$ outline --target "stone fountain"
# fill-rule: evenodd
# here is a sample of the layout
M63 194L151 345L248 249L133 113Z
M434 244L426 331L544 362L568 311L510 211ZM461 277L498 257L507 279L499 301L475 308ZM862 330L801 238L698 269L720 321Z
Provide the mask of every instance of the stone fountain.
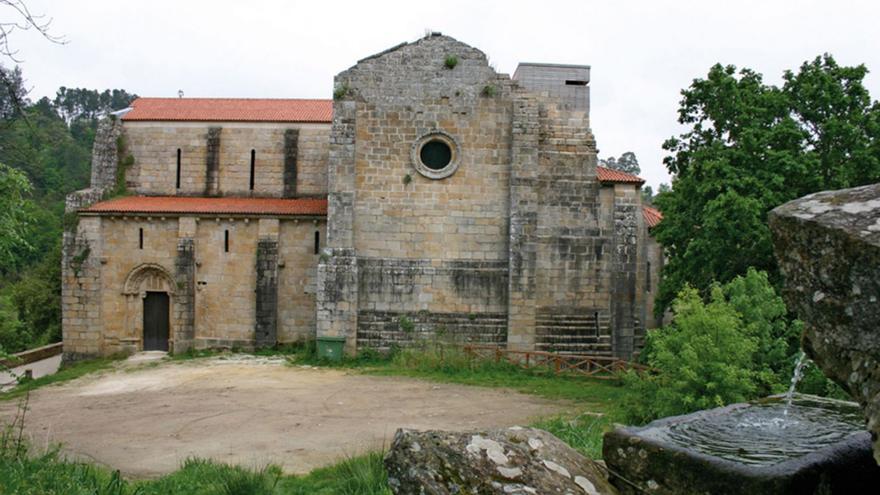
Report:
M769 216L775 248L786 283L784 296L789 306L805 323L802 348L824 373L848 391L856 403L797 395L789 407L782 396L664 419L639 428L620 428L606 434L603 453L614 485L623 493L691 494L760 493L822 494L829 493L875 493L880 483L880 297L880 184L844 190L816 193L778 207Z

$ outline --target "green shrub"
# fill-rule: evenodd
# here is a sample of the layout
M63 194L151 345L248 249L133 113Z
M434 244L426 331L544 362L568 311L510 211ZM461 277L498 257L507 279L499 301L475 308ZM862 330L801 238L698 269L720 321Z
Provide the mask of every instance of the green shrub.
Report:
M673 304L674 317L673 325L649 332L647 363L657 372L648 374L628 373L624 382L632 389L623 405L623 412L629 422L642 423L661 417L680 414L723 405L752 397L756 390L752 359L757 349L757 340L747 334L740 316L725 299L721 287L712 287L709 303L704 303L696 289L688 287L681 291Z
M349 95L350 89L348 83L343 83L338 85L334 88L333 97L334 100L340 100L344 98Z
M444 61L444 66L448 69L453 69L457 66L459 62L459 58L455 55L447 55Z
M481 91L481 95L485 97L494 97L497 93L497 89L495 85L489 84L483 87Z

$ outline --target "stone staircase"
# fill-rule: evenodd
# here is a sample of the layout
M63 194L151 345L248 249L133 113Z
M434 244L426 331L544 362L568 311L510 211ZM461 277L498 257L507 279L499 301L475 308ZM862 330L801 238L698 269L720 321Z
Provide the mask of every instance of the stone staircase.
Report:
M612 344L609 327L610 319L607 313L583 311L564 311L542 310L536 316L535 339L535 349L541 351L569 354L612 355Z
M507 337L507 315L503 313L480 313L474 314L452 313L405 313L361 310L358 314L358 324L357 339L359 348L370 348L385 352L393 347L409 347L420 342L438 341L460 343L505 345ZM400 323L402 316L411 323L411 329Z

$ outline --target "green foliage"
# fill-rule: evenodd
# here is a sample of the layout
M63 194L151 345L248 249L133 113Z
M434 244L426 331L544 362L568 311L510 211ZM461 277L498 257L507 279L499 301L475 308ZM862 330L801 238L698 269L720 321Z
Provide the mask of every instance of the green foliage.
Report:
M347 83L343 83L338 85L334 88L333 97L334 100L339 100L343 99L350 94L350 88Z
M34 340L27 327L19 320L17 311L9 296L0 294L0 350L10 353L14 353L19 352L28 348L30 343Z
M96 90L83 88L72 88L60 87L52 104L58 113L72 126L77 122L87 122L93 126L101 116L109 112L126 108L137 96L120 89L106 90L100 92Z
M482 96L491 98L492 97L496 96L497 92L498 91L496 86L492 84L487 84L482 88L481 93Z
M415 328L414 322L408 317L403 315L398 318L398 325L401 331L408 333L412 333Z
M602 459L602 445L604 433L613 428L613 422L610 416L599 414L581 414L572 418L564 416L559 416L543 419L530 425L548 431L582 454L592 459Z
M624 405L627 420L640 423L660 417L675 415L746 400L754 395L756 388L752 360L758 348L756 339L748 335L739 314L725 299L721 287L714 286L708 304L702 300L697 290L687 287L681 291L673 304L674 317L673 324L662 329L648 332L647 363L657 372L648 374L629 373L624 380L632 390Z
M625 152L618 158L611 157L607 159L599 160L599 164L607 168L638 176L641 172L640 166L637 158L634 152L628 151Z
M784 302L770 283L766 273L749 268L745 276L737 277L723 287L724 298L739 316L744 334L756 342L757 346L752 358L752 368L755 373L755 382L757 386L757 397L783 392L786 388L791 375L793 357L799 353L798 339L802 331L802 324L798 320L790 321L787 317L787 310Z
M0 233L0 273L8 272L20 265L20 252L33 249L28 239L29 225L34 221L27 209L28 201L26 197L31 190L31 186L25 174L0 162Z
M407 173L408 174L405 174L402 180L403 184L406 185L410 184L412 182L412 178L411 174Z
M455 55L447 55L444 61L444 66L448 69L453 69L457 66L459 62L459 58Z
M713 66L705 79L697 79L683 92L678 121L689 129L663 144L670 155L663 161L674 177L674 190L658 195L654 202L664 214L664 220L653 232L663 245L669 258L664 268L657 311L662 311L686 283L706 293L713 281L726 282L743 273L751 266L769 273L771 281L778 283L779 277L766 220L769 210L785 202L819 190L856 186L880 180L880 105L872 101L863 83L866 67L841 67L827 54L802 65L797 73L786 71L782 88L764 83L761 75L751 70L719 65Z
M624 380L632 391L625 402L624 411L627 420L640 423L664 416L680 414L784 392L788 388L796 359L800 352L799 337L802 331L802 322L789 320L784 302L773 287L766 273L749 267L744 276L738 276L723 286L716 284L711 287L709 301L703 301L696 289L687 286L673 302L674 318L671 326L649 332L646 346L642 354L645 362L657 372L645 375L630 373ZM846 396L811 364L798 391L839 398Z

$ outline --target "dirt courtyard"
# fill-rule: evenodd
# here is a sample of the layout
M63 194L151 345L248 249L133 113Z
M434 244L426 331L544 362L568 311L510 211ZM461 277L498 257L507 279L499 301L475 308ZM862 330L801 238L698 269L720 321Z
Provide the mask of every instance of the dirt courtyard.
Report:
M288 366L278 359L237 357L161 363L157 366L121 369L91 375L57 386L44 387L31 394L25 429L36 447L61 442L66 453L106 465L133 477L153 477L176 470L185 458L195 456L258 468L268 463L280 464L286 472L303 473L351 455L389 445L397 428L460 430L525 424L535 417L558 413L571 405L506 390L442 384L408 378L368 376L341 370ZM0 418L7 419L14 413L17 401L0 401Z

